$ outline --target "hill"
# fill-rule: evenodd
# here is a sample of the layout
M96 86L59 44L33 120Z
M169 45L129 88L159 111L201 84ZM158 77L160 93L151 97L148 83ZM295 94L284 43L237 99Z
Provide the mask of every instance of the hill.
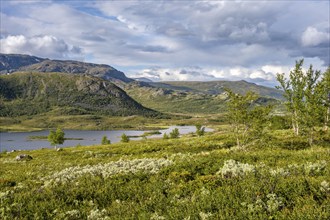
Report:
M182 81L160 82L154 82L149 84L155 87L169 89L178 90L186 92L191 92L205 94L213 95L217 95L223 93L225 88L229 89L236 93L244 94L248 91L254 92L262 97L265 97L277 99L283 99L282 92L274 88L267 87L248 82L242 80L240 81L209 81L205 82L191 81Z
M162 112L173 113L196 114L216 114L226 112L226 102L228 98L223 89L215 93L211 94L205 91L199 90L192 88L177 85L175 86L165 83L156 83L134 82L126 85L124 89L130 96L146 107ZM272 97L265 97L261 96L257 101L257 104L279 104L278 100ZM194 82L206 85L209 82ZM237 92L236 87L232 87L233 91ZM241 90L242 94L249 90ZM180 82L183 84L190 82ZM233 85L235 85L234 81Z
M130 97L121 89L109 81L89 75L78 75L62 73L33 73L19 72L0 76L0 116L32 115L48 111L55 107L60 106L65 114L87 114L87 113L124 116L131 115L141 115L150 116L160 114L144 107L135 101Z

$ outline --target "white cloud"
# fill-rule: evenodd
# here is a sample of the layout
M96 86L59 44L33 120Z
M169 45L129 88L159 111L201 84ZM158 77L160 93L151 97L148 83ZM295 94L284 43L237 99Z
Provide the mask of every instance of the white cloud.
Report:
M302 45L307 47L310 46L316 46L322 43L326 43L329 42L330 38L329 31L328 33L319 31L316 28L312 27L308 27L303 33L301 39Z
M272 74L280 73L284 73L289 71L290 69L291 68L286 66L272 65L265 65L261 67L261 70L265 72L266 73L274 73Z
M79 55L81 53L81 49L77 47L68 45L64 41L53 36L46 35L42 36L28 37L21 35L11 36L11 35L0 40L1 47L0 50L3 53L14 53L27 54L39 56L49 58L69 58L73 56Z
M276 72L265 72L262 68L264 67L258 67L251 69L240 67L231 68L227 67L222 69L208 68L195 67L167 68L155 67L153 68L145 69L129 74L130 77L145 77L151 79L155 81L198 81L221 80L246 80L252 82L265 84L273 86L275 79ZM276 68L281 68L280 66ZM281 69L285 69L284 67Z
M104 63L117 67L122 67L130 73L135 71L142 74L152 74L156 72L152 77L159 77L169 80L188 80L192 78L200 80L210 80L216 78L258 80L263 79L269 81L276 72L287 72L287 66L293 66L295 60L309 57L318 63L329 62L328 47L325 43L329 38L327 34L329 29L328 20L330 2L322 1L308 1L303 4L293 1L136 1L42 1L34 2L30 0L28 5L22 0L22 4L11 4L12 1L3 1L0 15L1 23L1 52L5 51L18 53L22 52L52 58L80 57L84 55L87 62ZM201 66L201 70L186 68L192 65ZM155 71L153 66L160 66L162 70ZM182 75L181 71L186 69L187 73Z

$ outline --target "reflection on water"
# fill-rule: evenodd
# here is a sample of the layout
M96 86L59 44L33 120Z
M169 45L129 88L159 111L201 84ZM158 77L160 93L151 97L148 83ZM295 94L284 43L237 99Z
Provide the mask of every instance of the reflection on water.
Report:
M128 130L94 131L68 130L64 130L65 134L65 138L83 139L81 140L66 140L63 145L59 145L59 147L67 147L81 145L81 146L94 145L100 145L103 136L107 136L111 141L111 143L115 143L121 141L121 135L124 133L129 136L140 136L147 131ZM0 151L23 150L29 150L43 148L53 148L47 140L29 140L29 136L48 136L49 132L47 129L43 131L31 132L0 132ZM191 132L195 132L196 130L195 126L172 126L167 129L162 130L158 130L162 133L157 135L148 136L148 138L161 138L165 132L168 134L175 128L179 129L180 134L187 134ZM131 138L131 140L137 140L142 138ZM206 129L206 131L211 131L211 129Z

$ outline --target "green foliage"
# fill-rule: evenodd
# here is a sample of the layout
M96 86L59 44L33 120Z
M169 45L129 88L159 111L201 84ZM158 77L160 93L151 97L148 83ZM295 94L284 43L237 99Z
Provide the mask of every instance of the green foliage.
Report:
M228 119L232 127L232 130L235 137L237 146L242 147L249 143L250 141L255 140L261 140L266 136L265 129L268 125L268 120L271 109L272 111L272 106L255 106L254 103L258 98L256 94L249 92L245 96L238 94L234 93L230 90L227 90L228 96L229 99L227 103L228 109Z
M163 134L163 139L169 139L169 137L166 132Z
M205 133L205 127L202 127L202 125L198 124L196 126L195 124L196 130L196 134L199 136L203 136Z
M324 131L328 131L330 115L330 67L328 67L324 74L322 79L319 85L318 89L320 90L321 96L321 102L320 109L321 107L321 112L323 112L322 116L322 120L324 129Z
M60 144L60 145L64 143L65 139L64 137L65 135L64 131L63 131L59 128L57 128L56 131L52 130L50 130L50 132L48 136L48 140L52 146L56 146L55 147Z
M302 135L308 137L309 143L312 144L313 142L316 127L321 125L322 119L327 113L328 109L326 104L327 102L325 98L329 92L326 88L327 74L325 73L323 78L319 80L322 75L321 71L315 71L311 65L305 73L303 70L303 64L304 60L303 59L296 62L294 70L290 71L289 79L285 79L284 73L280 74L277 74L277 79L280 84L278 88L283 90L286 101L286 106L289 113L290 113L292 125L295 135Z
M289 118L286 116L273 115L269 118L270 124L270 128L273 130L287 129L291 128L291 123L290 118Z
M130 140L128 136L124 133L121 135L121 142L126 143L128 143Z
M112 143L110 142L112 141L108 140L107 136L103 136L102 139L101 144L103 145L107 145Z
M179 138L180 133L179 132L178 128L174 128L170 133L169 136L171 139Z

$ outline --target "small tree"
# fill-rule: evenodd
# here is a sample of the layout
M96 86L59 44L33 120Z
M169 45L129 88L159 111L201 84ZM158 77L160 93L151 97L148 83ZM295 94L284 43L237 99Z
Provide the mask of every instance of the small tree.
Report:
M286 106L291 118L293 130L295 135L302 135L307 136L310 144L312 145L316 129L315 128L320 126L322 121L327 118L321 119L326 115L327 109L327 98L329 91L327 88L327 71L321 80L318 79L322 76L321 71L315 71L311 64L307 71L303 71L302 65L304 60L296 61L296 67L290 72L288 80L284 77L284 73L280 74L277 74L277 79L280 84L278 88L284 90L284 96L286 99Z
M170 138L178 138L180 134L178 128L173 129L170 133Z
M242 147L248 143L251 139L259 140L266 134L264 133L268 116L272 108L271 106L256 106L254 104L258 97L255 93L249 92L244 96L233 92L227 89L229 99L227 102L228 113L228 118L232 127L234 136L235 136L237 146Z
M103 136L101 143L102 145L106 145L111 144L111 141L107 139L107 136Z
M169 135L168 137L167 133L164 133L163 135L163 139L169 139Z
M321 108L323 120L323 127L324 131L328 131L330 115L330 66L329 66L323 75L323 77L320 83L320 87L318 87L322 90L321 103L322 101Z
M205 127L202 127L202 125L198 124L196 126L195 124L196 130L196 134L199 136L203 136L205 133Z
M64 137L65 135L64 131L63 131L59 128L58 127L56 131L52 130L50 130L50 132L48 136L48 140L53 147L54 145L56 150L58 144L60 144L60 145L64 143L65 139Z
M129 137L124 133L121 135L121 142L126 143L130 141Z

